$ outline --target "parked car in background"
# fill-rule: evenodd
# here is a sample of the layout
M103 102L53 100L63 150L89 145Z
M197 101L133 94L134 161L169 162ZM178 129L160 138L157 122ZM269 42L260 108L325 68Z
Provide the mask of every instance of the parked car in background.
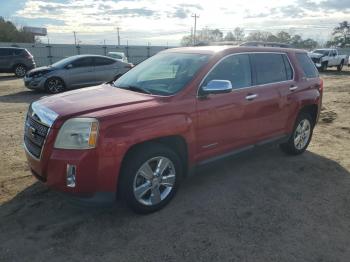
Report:
M128 60L126 56L123 52L108 52L108 56L113 58L122 62L128 63Z
M61 60L49 66L36 68L30 71L25 75L24 80L25 86L30 89L37 89L44 90L50 93L59 93L69 89L77 88L101 84L101 83L113 81L133 67L131 64L119 61L108 57L96 55L76 55Z
M173 48L162 52L141 63L112 83L43 98L31 104L26 119L24 141L26 155L32 173L49 187L67 194L76 199L94 203L113 203L117 195L137 212L153 212L165 206L175 194L181 180L196 166L268 143L278 143L287 154L296 155L303 153L310 143L314 127L317 122L322 102L323 83L316 68L305 51L291 49L248 47L212 47Z
M33 57L28 50L23 48L7 47L0 47L0 73L13 73L18 77L24 77L27 71L31 70L32 69L36 67L35 62Z
M309 55L312 60L320 71L324 71L328 69L326 68L332 67L336 67L339 72L343 69L343 66L348 64L348 56L346 55L341 55L339 54L337 49L333 49L327 48L329 49L317 49L309 53Z

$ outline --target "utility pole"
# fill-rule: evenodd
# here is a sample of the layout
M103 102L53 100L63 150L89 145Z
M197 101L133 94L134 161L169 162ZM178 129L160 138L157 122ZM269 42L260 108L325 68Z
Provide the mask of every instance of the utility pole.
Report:
M193 41L193 45L197 44L196 43L196 31L197 23L197 19L200 18L199 15L195 14L191 16L194 17L194 26Z
M76 47L77 43L76 31L73 31L74 37L75 45Z
M117 29L118 42L118 46L120 46L120 27L115 28Z

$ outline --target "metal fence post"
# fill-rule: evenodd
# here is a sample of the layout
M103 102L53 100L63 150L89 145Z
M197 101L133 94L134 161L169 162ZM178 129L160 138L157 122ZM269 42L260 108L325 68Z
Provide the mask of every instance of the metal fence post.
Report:
M53 47L50 45L45 46L48 48L48 54L47 58L49 59L49 63L52 64L53 63L52 58L53 58L51 48Z
M149 59L150 55L150 44L148 41L147 52L147 56Z

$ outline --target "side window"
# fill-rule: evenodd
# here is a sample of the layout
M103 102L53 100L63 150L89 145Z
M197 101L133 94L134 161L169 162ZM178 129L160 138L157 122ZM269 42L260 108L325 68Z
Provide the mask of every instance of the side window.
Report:
M0 56L9 56L10 54L10 49L2 48L0 48Z
M272 83L280 82L288 80L287 75L284 59L282 54L266 53L259 53L257 54L252 54L251 57L252 64L254 65L255 69L256 84L258 85Z
M13 55L21 55L23 51L22 49L14 49L13 51Z
M318 77L318 72L314 64L307 54L305 53L298 53L297 52L296 57L304 73L307 78L313 78Z
M76 60L73 62L72 63L73 68L87 67L92 66L92 58L88 57L84 57L86 58L81 58Z
M282 55L284 61L286 72L286 76L287 80L292 80L294 76L293 75L293 70L290 63L289 59L288 59L287 55Z
M107 58L101 57L94 57L94 65L97 66L103 66L112 64L116 62L115 60Z
M251 74L251 69L249 56L245 54L241 54L237 55L233 55L226 58L217 65L209 74L204 81L203 86L207 85L211 80L227 80L231 81L233 89L237 89L245 87L248 87L252 85Z

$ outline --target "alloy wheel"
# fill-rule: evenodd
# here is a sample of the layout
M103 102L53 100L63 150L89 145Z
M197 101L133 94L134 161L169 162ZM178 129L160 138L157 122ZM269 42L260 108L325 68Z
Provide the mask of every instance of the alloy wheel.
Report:
M50 93L57 93L62 92L64 87L63 82L59 79L53 78L55 79L49 79L47 83L47 88Z
M294 136L294 144L296 149L301 150L306 146L310 138L311 132L311 124L309 120L307 119L302 119L304 120L300 121L295 131Z
M142 204L148 206L153 206L158 204L168 197L175 185L176 177L176 173L175 168L173 163L170 159L163 156L159 156L148 160L140 167L134 179L133 185L133 189L134 195L137 201Z
M15 69L15 75L19 77L23 77L25 75L26 71L25 67L21 65L18 65Z

